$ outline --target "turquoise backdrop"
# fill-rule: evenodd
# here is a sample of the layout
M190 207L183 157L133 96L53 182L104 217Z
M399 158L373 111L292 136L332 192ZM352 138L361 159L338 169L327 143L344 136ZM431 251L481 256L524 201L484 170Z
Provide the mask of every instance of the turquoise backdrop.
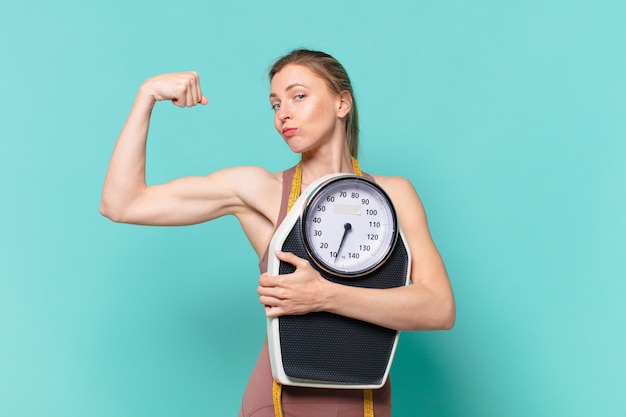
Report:
M74 417L233 416L264 336L266 322L255 292L258 275L254 253L233 217L191 227L155 228L115 224L98 214L101 188L110 153L140 84L145 78L162 72L197 70L210 106L183 110L162 102L155 109L149 145L148 179L151 184L234 165L257 164L277 172L297 161L273 129L265 70L275 58L298 46L320 49L335 55L348 69L355 87L362 120L361 165L369 172L409 177L424 200L434 238L449 270L458 305L458 321L453 331L403 333L392 372L395 416L470 417L626 416L626 70L626 3L622 1L306 1L86 1L0 0L0 415L4 417Z

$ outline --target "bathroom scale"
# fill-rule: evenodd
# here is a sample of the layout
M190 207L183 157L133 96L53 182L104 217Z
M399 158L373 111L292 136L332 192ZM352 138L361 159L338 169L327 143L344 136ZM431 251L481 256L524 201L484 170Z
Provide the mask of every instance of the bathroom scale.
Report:
M410 277L410 252L399 224L395 208L386 192L375 182L364 177L351 174L331 174L317 180L304 190L272 237L269 248L268 272L271 276L295 272L295 267L276 258L275 251L291 252L308 261L325 279L338 284L365 288L384 289L408 285ZM268 318L267 328L271 367L274 379L285 385L326 388L366 389L382 387L388 377L399 336L399 331L327 312L315 312L307 314Z

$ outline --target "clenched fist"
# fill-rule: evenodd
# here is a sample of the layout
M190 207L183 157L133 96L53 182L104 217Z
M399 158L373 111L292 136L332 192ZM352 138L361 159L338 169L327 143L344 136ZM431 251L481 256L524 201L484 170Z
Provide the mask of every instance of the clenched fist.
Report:
M202 93L198 73L193 72L187 72L164 74L150 78L144 82L140 89L140 93L151 96L154 101L171 100L174 105L181 107L191 107L199 104L206 105L209 101Z

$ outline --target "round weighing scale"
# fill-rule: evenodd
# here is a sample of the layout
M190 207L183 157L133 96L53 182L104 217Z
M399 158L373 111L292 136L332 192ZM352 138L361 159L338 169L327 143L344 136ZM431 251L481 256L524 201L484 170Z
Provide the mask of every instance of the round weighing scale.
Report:
M307 261L326 279L335 283L358 287L382 289L403 286L409 284L410 254L391 200L381 187L369 179L351 174L331 174L317 180L304 190L274 234L269 247L268 271L270 275L288 274L295 271L295 266L276 259L274 251L291 252ZM368 389L382 387L387 379L399 337L398 331L358 320L326 312L268 318L267 332L272 373L275 380L285 385L326 388Z

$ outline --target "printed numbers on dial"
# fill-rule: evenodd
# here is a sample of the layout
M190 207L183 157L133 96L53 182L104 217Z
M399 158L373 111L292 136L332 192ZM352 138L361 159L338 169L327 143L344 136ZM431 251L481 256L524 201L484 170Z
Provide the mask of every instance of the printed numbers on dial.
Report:
M347 277L361 276L374 270L384 263L393 249L398 233L396 213L389 197L377 184L362 177L345 176L332 179L322 185L309 197L303 216L303 234L307 250L313 259L322 269L337 275Z

